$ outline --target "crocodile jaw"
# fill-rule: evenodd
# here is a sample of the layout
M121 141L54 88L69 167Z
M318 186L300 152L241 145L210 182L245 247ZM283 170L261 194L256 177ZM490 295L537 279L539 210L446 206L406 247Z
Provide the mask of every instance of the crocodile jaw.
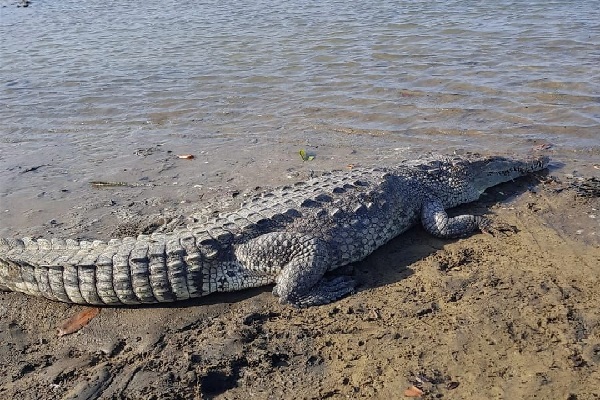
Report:
M510 181L514 179L536 171L542 170L548 166L549 160L548 156L540 156L536 157L519 159L510 159L502 157L487 157L477 160L471 161L468 167L470 178L474 189L481 194L487 189L501 183Z

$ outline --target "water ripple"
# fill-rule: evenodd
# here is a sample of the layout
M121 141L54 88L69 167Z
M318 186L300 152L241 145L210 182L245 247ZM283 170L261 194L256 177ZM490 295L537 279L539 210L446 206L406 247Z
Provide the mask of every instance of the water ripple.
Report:
M146 132L151 127L176 126L179 134L194 135L205 141L223 129L238 137L268 133L287 134L279 128L294 123L296 133L319 125L325 133L329 127L388 133L395 136L441 135L450 141L468 134L490 143L517 141L531 136L532 126L547 137L577 147L588 146L600 123L600 9L593 0L570 3L555 1L505 1L482 3L475 7L461 1L361 2L335 1L243 1L230 4L215 1L203 2L147 1L140 7L126 1L40 1L28 8L4 7L0 21L0 69L1 133L23 140L34 140L50 132L81 132L81 143L108 143L120 136L124 127ZM103 140L98 142L94 132L103 132Z

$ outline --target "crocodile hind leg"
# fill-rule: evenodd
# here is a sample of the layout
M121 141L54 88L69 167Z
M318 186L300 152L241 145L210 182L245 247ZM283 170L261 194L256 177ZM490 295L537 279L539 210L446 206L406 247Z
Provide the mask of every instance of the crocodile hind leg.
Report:
M299 307L306 307L327 304L353 292L355 283L351 278L342 276L329 279L323 278L330 266L329 252L325 242L314 237L293 235L288 233L272 233L260 236L239 247L236 252L239 261L247 268L277 274L276 283L273 294L278 296L281 304L289 304Z
M354 291L354 281L349 277L343 276L327 279L323 277L329 266L328 258L326 253L315 238L307 243L308 249L293 258L286 264L277 278L277 283L272 293L278 297L281 304L289 304L299 307L306 307L330 303Z

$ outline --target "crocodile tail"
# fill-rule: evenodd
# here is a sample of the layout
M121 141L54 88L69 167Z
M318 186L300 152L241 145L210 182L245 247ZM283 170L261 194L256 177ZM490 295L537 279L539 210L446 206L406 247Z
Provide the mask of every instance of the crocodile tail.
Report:
M203 292L202 258L193 236L156 235L150 236L143 235L136 238L115 239L107 242L99 241L83 241L52 239L0 239L0 289L20 292L63 302L93 305L128 305L167 302L201 296Z

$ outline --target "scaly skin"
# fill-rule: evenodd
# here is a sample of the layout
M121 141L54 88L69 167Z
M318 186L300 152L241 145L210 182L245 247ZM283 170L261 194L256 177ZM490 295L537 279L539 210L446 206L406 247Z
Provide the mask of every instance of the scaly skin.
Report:
M353 291L354 283L349 277L322 278L327 271L361 260L387 242L421 221L425 229L433 235L445 238L461 237L478 230L491 231L495 228L484 217L469 215L448 218L445 209L476 200L486 188L544 168L549 164L547 156L519 160L500 157L470 156L406 163L394 168L355 169L347 172L335 172L256 196L242 205L239 210L170 233L94 242L67 240L0 239L0 289L16 291L64 302L110 306L177 301L223 291L233 291L276 283L273 291L284 305L307 306L329 303Z

